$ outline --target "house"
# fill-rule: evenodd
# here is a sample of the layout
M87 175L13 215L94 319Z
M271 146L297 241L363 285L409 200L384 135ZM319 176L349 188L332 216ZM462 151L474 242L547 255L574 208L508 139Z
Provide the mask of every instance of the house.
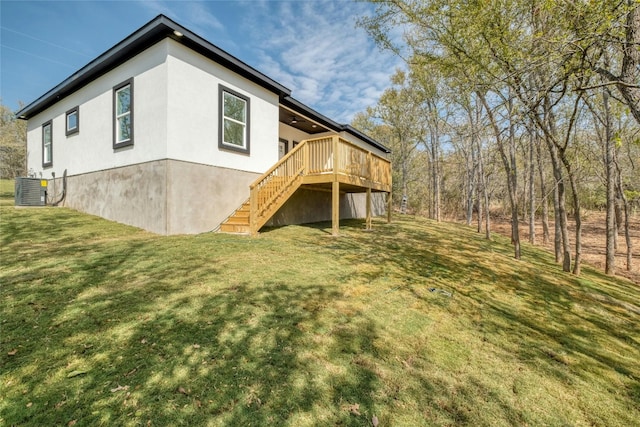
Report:
M17 113L18 118L28 121L27 141L29 174L49 180L49 200L57 199L64 189L62 205L164 235L206 232L216 230L256 234L263 225L279 225L332 220L336 234L340 219L384 214L391 190L391 169L387 148L348 125L339 124L293 98L289 89L161 14Z

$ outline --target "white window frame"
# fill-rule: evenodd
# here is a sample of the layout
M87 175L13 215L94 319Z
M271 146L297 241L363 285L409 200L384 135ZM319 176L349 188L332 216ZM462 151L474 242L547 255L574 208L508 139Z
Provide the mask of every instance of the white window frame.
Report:
M221 149L234 151L246 154L250 154L250 99L246 96L239 93L229 88L219 84L219 148ZM231 96L244 102L245 108L245 122L240 121L225 115L224 106L225 95ZM242 146L230 143L225 141L224 126L226 120L243 126L243 144Z
M52 121L50 120L42 125L42 161L43 167L51 167L53 163L53 130ZM47 128L49 129L48 134L48 141L47 138Z
M113 88L113 149L133 145L134 141L134 91L133 78L121 83ZM122 91L128 89L129 91L129 110L125 112L118 114L118 94ZM119 133L120 130L119 123L121 119L128 116L129 118L129 138L121 140Z
M79 133L79 122L80 118L79 113L79 105L65 112L65 122L66 136L67 136ZM76 124L74 127L70 127L69 122L70 117L75 115L76 119Z

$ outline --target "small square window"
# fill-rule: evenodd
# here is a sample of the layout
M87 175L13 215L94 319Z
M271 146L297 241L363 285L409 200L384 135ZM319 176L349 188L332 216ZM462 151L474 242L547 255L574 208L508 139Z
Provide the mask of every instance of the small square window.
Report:
M72 109L66 112L65 116L66 130L66 135L68 136L79 132L79 107L77 106Z

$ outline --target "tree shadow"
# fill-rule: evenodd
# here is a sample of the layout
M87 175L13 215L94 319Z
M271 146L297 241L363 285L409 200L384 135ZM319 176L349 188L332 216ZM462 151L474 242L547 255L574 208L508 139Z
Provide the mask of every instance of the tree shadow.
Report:
M370 321L349 319L336 326L327 320L323 308L343 294L337 285L324 284L321 278L307 277L303 283L268 274L245 282L242 271L229 275L228 267L216 264L218 250L233 250L240 255L260 244L223 237L224 242L206 237L187 239L188 253L181 250L183 239L155 237L145 234L122 241L101 236L93 242L87 234L66 240L65 229L83 226L72 219L59 218L44 244L55 245L55 256L45 252L32 254L33 268L3 274L4 292L10 299L3 327L2 348L17 349L11 356L5 351L0 357L14 392L2 409L2 418L10 425L26 424L35 425L66 424L73 420L83 425L147 424L202 424L209 419L225 425L276 425L298 417L311 424L321 409L318 402L334 401L332 424L359 425L363 422L340 405L358 402L362 411L370 411L377 377L372 370L351 360L373 351L375 329ZM314 357L327 345L331 354L346 361L336 372L324 369L331 362ZM2 236L13 247L32 235L28 226L15 227L11 237ZM14 263L24 254L15 254Z

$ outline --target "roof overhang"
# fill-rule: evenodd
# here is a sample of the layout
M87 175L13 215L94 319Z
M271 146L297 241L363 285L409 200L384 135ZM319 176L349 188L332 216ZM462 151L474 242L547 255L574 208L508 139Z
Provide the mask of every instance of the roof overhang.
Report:
M50 107L62 99L68 96L162 40L169 38L225 67L241 76L278 95L281 104L292 111L308 117L325 127L337 132L345 131L388 154L389 149L349 125L339 124L291 97L291 90L272 79L189 30L163 15L158 16L105 52L37 99L17 112L17 118L27 120Z
M288 95L282 97L280 100L280 104L285 107L294 112L298 112L300 115L308 117L326 128L336 132L346 132L360 139L370 145L386 153L391 153L390 149L354 128L351 125L338 123L316 111L290 96Z
M291 91L287 88L192 32L163 15L160 15L154 19L92 61L39 98L16 113L17 118L28 119L43 111L62 99L66 97L162 40L169 38L214 61L255 83L281 96L290 95Z

